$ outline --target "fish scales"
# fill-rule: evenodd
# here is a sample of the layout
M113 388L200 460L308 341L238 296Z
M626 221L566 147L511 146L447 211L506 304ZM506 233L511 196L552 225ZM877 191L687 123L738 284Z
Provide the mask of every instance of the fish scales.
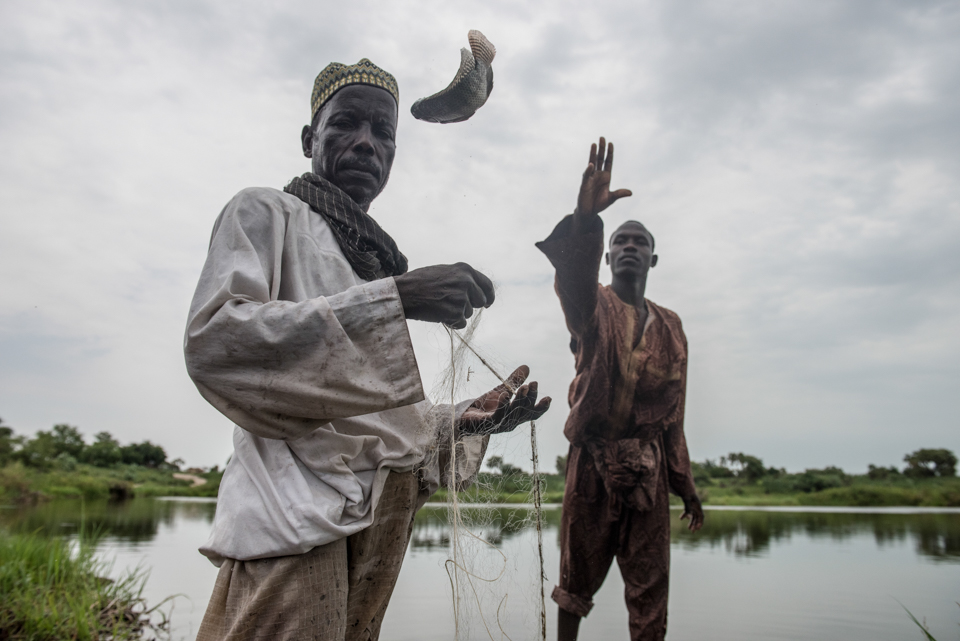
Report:
M411 112L415 118L429 122L444 123L461 122L467 120L486 102L493 88L493 71L491 65L497 50L479 30L471 30L468 34L470 49L461 49L461 65L452 82L443 90L428 97L417 100L411 107Z

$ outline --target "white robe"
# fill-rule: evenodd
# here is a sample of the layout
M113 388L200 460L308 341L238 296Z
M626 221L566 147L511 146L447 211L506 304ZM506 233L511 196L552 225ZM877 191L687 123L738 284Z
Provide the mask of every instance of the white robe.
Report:
M440 481L437 453L449 442L450 409L433 408L425 398L399 295L393 277L366 283L352 270L325 220L296 197L271 188L244 189L227 204L214 226L208 254L190 310L184 348L188 372L203 397L234 422L234 453L223 475L211 537L200 551L218 565L226 558L244 560L298 554L347 536L370 525L388 471L409 471L427 463L423 475L433 490ZM479 468L487 438L467 436L458 450L458 482L473 476ZM456 406L459 415L469 402Z

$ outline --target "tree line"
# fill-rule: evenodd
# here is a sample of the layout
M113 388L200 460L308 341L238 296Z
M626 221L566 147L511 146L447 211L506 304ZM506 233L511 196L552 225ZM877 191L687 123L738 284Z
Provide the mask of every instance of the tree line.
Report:
M121 464L157 468L179 469L180 459L168 462L166 452L163 447L147 441L123 445L108 432L102 431L94 435L93 442L88 444L78 428L65 424L54 425L50 431L38 431L32 438L22 435L16 435L13 429L0 420L0 468L16 461L32 468L47 470L54 468L72 470L79 463L105 468L113 467Z
M724 480L735 480L749 484L760 483L768 493L817 492L849 484L851 476L838 467L809 468L799 473L789 474L782 468L766 467L761 458L740 452L734 452L716 461L706 460L701 463L692 463L695 480L699 485L723 484ZM951 450L940 448L924 448L905 455L903 459L906 464L902 470L894 466L882 467L870 464L866 475L868 479L877 481L894 480L898 478L915 479L955 477L958 460Z
M761 458L740 452L734 452L715 460L706 460L702 462L690 462L696 484L708 486L728 480L750 484L761 483L770 493L815 492L846 485L852 477L839 467L830 466L822 469L809 468L800 473L790 474L783 468L766 467ZM903 459L906 464L902 470L894 466L884 467L869 464L866 476L872 480L894 480L898 478L918 479L955 477L958 460L956 455L950 450L941 448L924 448L905 455ZM499 457L490 457L488 466L500 470L505 476L523 471L505 462ZM557 456L556 468L558 475L565 475L567 456Z

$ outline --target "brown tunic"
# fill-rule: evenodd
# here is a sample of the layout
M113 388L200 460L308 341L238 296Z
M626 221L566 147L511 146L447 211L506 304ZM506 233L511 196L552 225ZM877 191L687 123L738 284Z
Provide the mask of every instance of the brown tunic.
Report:
M598 285L600 259L604 252L602 223L574 235L571 216L565 217L546 240L536 244L556 268L556 288L571 336L576 358L576 375L569 389L570 413L563 431L570 442L561 528L561 579L552 596L562 609L585 617L614 557L618 560L625 583L632 639L661 639L665 636L669 556L669 490L686 499L696 494L683 429L687 360L687 344L678 315L647 300L648 318L644 327L640 327L638 309L621 301L611 288Z

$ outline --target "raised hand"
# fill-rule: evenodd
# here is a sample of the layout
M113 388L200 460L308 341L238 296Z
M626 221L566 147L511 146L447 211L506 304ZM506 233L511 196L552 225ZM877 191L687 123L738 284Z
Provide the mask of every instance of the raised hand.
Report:
M550 408L551 398L546 397L537 403L538 385L536 381L523 385L529 374L529 368L524 364L513 372L507 380L509 387L502 384L478 398L467 409L461 417L458 426L460 432L466 434L497 434L511 431L525 422L538 419ZM511 401L511 389L516 390L516 398Z
M611 192L610 187L614 153L613 143L607 143L604 137L600 137L599 144L591 144L589 163L583 174L577 205L577 209L574 215L575 221L580 222L599 214L619 199L631 196L632 192L627 189L621 189Z
M683 520L690 519L688 527L690 531L697 531L703 526L704 520L704 514L701 502L698 496L694 495L684 499L684 511L680 518Z
M457 263L453 265L436 265L410 271L394 278L406 318L411 319L443 323L455 329L463 329L476 308L489 307L494 301L495 296L493 284L486 276L465 263Z

